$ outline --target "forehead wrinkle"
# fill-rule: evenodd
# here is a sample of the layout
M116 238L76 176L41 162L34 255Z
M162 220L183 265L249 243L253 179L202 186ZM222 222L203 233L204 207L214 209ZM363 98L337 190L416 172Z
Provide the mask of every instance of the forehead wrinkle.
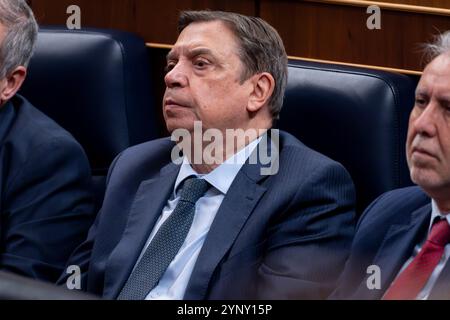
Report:
M182 54L186 55L186 51L188 52L193 50L198 47L201 48L205 48L209 49L211 54L215 56L220 56L224 58L230 54L234 54L240 57L240 47L239 42L234 33L229 27L229 26L221 21L208 21L206 22L195 22L187 26L181 33L173 49L177 50L178 54ZM229 44L223 47L223 41L225 41ZM222 41L218 41L218 37L220 37Z
M431 96L435 96L439 99L443 99L448 100L450 97L450 81L448 81L447 77L442 76L438 75L430 74L421 81L420 86L418 86L416 90L416 94L421 94Z

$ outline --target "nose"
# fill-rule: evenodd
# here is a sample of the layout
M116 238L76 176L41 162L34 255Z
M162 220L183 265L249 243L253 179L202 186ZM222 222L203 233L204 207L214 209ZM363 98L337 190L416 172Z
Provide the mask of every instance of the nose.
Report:
M177 64L173 66L171 70L165 75L164 80L167 87L170 88L183 87L187 86L188 82L187 71L186 69L181 62L178 62Z
M429 103L417 117L413 120L413 125L417 133L421 134L428 137L431 137L435 135L437 130L437 123L439 120L439 107L437 103L431 100Z

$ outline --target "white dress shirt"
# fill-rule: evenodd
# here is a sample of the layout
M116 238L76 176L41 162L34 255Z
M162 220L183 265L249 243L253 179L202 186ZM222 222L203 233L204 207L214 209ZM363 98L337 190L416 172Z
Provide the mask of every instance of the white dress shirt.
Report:
M173 193L163 210L161 215L151 233L136 263L135 267L142 257L149 244L160 227L172 213L178 203L180 194L179 186L184 180L190 176L194 176L205 179L210 185L209 190L196 203L194 216L192 224L185 241L174 259L170 264L157 285L147 295L146 300L179 300L183 298L196 261L215 216L227 192L239 171L250 155L254 150L261 139L260 138L253 141L208 174L202 175L195 172L185 156L183 160L174 186Z
M428 299L432 289L436 283L437 280L448 260L450 256L450 243L445 246L444 252L437 266L436 266L427 282L416 298L416 300L424 300ZM401 272L408 267L409 263L410 264L420 251L428 236L431 230L433 223L437 217L444 219L450 224L450 214L442 214L434 200L432 200L432 212L428 231L427 235L423 241L419 244L415 246L413 254L406 262L402 267L400 271L397 275L397 278Z

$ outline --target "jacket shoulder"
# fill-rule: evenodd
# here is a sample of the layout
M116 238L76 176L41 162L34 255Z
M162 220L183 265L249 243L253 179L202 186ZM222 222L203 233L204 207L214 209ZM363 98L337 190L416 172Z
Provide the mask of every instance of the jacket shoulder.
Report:
M43 113L37 109L29 102L24 98L17 94L12 101L16 114L11 128L7 136L3 142L2 146L11 157L16 164L23 163L30 160L30 157L45 155L46 158L51 157L59 157L66 154L68 159L78 160L82 160L84 166L88 166L88 161L84 150L72 135Z
M121 152L114 160L110 167L107 182L113 184L118 183L122 185L129 183L135 185L144 180L146 180L156 176L162 168L171 163L171 152L175 145L169 138L160 138L130 147Z
M170 162L171 158L171 151L175 146L174 142L172 142L168 136L164 138L156 139L133 146L126 149L118 156L117 161L117 165L125 165L130 166L136 169L136 168L140 166L155 165L160 162L161 164Z
M309 173L308 176L313 172L324 171L329 171L338 172L346 177L344 178L351 181L350 175L346 169L342 164L315 150L307 146L297 138L286 132L280 130L280 169L284 167L284 170L287 170L291 172L300 174Z
M36 108L27 100L19 95L16 95L12 100L16 113L15 124L13 128L13 134L23 137L32 144L40 144L46 140L55 139L61 141L65 141L73 143L78 143L72 135L53 120Z
M403 224L410 219L412 213L418 209L430 203L431 199L419 186L412 186L411 187L401 188L390 191L383 194L373 201L366 209L362 215L358 224L358 228L367 225L382 225L386 226L394 224Z

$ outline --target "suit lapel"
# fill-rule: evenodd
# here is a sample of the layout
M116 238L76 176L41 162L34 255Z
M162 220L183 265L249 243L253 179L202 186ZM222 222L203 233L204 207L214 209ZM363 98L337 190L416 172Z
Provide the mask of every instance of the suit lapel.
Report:
M183 299L190 300L198 300L206 297L211 278L217 266L231 247L242 228L254 209L259 200L267 189L259 184L264 179L268 176L263 174L269 171L265 160L262 166L260 156L263 155L271 159L270 164L278 163L279 157L278 150L278 135L274 138L269 136L267 144L263 141L268 136L265 134L255 150L257 153L256 157L248 159L256 159L256 162L247 162L241 169L229 189L220 206L206 238L195 265ZM274 140L277 147L276 152L272 152L275 146L269 142ZM260 148L267 149L261 151Z
M105 268L105 284L103 296L106 298L115 298L119 293L125 282L129 276L155 224L172 192L174 183L180 167L171 163L160 171L160 175L153 179L143 181L140 185L130 209L128 221L121 239L116 247L112 252Z
M196 263L186 291L184 299L192 300L195 299L203 299L206 294L210 279L215 269L223 257L232 245L235 239L253 210L257 202L264 193L266 189L249 180L245 175L240 173L236 177L232 185L224 199L218 211L209 231Z
M392 225L389 229L381 245L372 264L380 267L381 275L381 290L368 290L365 280L361 285L356 296L368 299L380 299L395 278L403 265L412 254L414 248L426 231L429 225L431 210L431 205L427 204L412 213L410 223L405 225Z
M260 143L254 152L258 152L256 164L246 163L239 172L223 200L209 231L196 263L185 294L185 299L201 299L205 297L211 276L217 266L231 246L266 189L258 184L262 180L267 177L260 172L272 172L266 169L267 159L271 160L270 164L278 164L278 133L268 141L273 141L277 147L276 152L272 152L274 146L269 143L265 145ZM104 298L116 298L130 274L137 260L148 237L163 209L172 190L180 167L171 163L161 170L159 177L142 182L131 207L127 225L120 241L111 254L106 266L104 294ZM260 154L266 156L263 167L259 158ZM267 149L260 152L261 144ZM262 139L267 139L265 134Z

